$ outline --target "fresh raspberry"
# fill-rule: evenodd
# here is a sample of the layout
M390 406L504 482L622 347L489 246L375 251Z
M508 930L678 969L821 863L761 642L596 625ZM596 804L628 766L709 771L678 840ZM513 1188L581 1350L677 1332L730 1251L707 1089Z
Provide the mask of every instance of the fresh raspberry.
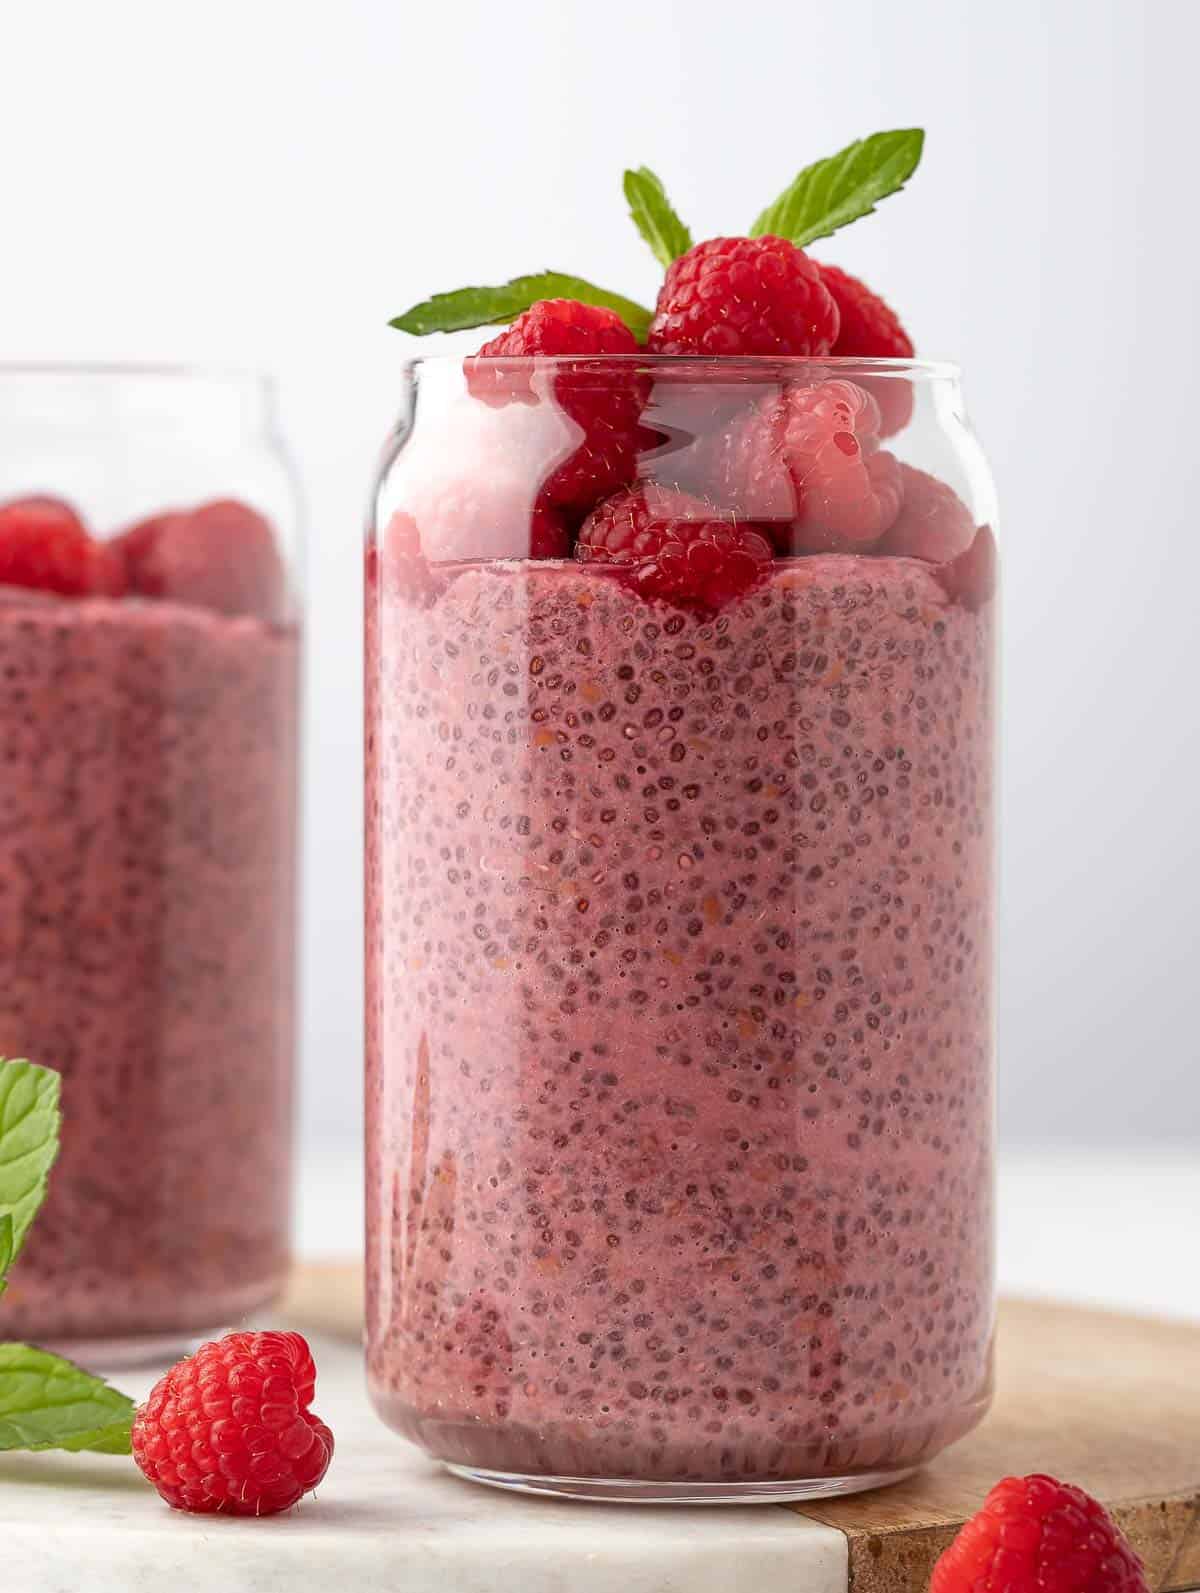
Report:
M654 353L709 356L823 355L832 350L840 328L837 305L822 281L820 268L792 243L773 236L755 238L718 238L696 245L668 267L648 337L648 346Z
M896 520L874 549L875 553L912 557L939 564L952 560L969 547L975 535L975 525L971 513L956 492L939 478L901 462L898 467L902 489L902 505Z
M952 601L956 601L970 611L977 611L993 597L996 587L996 573L997 561L995 540L991 528L985 525L978 528L969 547L955 558L937 569L936 577Z
M112 541L94 540L92 550L91 591L93 595L115 598L125 595L128 586L124 559Z
M507 330L485 344L478 355L465 362L469 391L487 404L536 403L540 400L538 374L526 368L505 366L502 361L531 356L555 357L580 356L587 364L562 363L544 380L554 401L582 433L576 446L542 483L537 500L542 506L587 512L599 499L632 479L639 445L638 419L644 396L644 381L617 360L608 362L603 357L635 355L640 351L631 331L614 311L565 299L541 301L523 313Z
M626 567L633 585L645 596L662 598L680 605L715 610L749 590L765 572L773 557L770 542L758 529L744 523L720 518L710 504L677 490L643 485L616 494L592 511L579 532L575 556L582 562Z
M862 498L848 498L845 475L839 456L829 453L816 461L806 481L804 510L792 525L786 551L794 555L825 552L877 550L877 526L891 524L900 506L902 491L898 460L887 450L863 451L861 463L865 478Z
M915 351L912 342L890 306L858 279L836 266L820 263L818 268L822 281L839 309L839 331L830 351L835 355L848 357L910 359Z
M151 549L156 543L163 529L180 511L168 511L142 520L128 527L114 539L113 547L120 558L128 580L133 586Z
M1037 1473L1024 1478L1006 1477L990 1491L980 1511L965 1524L934 1568L929 1593L1150 1593L1143 1566L1103 1506L1082 1490Z
M130 589L141 595L196 605L231 615L247 614L274 621L282 618L285 605L285 579L273 529L263 516L237 500L216 500L189 511L167 512L129 528L115 541L124 559Z
M779 552L866 551L889 528L899 511L901 490L898 467L891 454L878 452L879 410L874 398L862 387L846 380L830 380L811 386L791 385L762 403L729 432L716 458L716 496L723 507L757 522L769 522Z
M890 307L859 280L837 267L822 263L819 267L824 284L838 306L840 317L839 333L831 351L836 356L867 358L911 359L914 352L912 341ZM882 414L881 436L890 436L904 427L912 417L913 393L911 382L899 375L860 378L876 398Z
M0 505L0 586L28 588L68 596L121 596L125 588L124 564L108 544L92 538L76 512L67 504L51 497L30 497Z
M333 1437L328 1427L308 1409L314 1394L316 1371L308 1345L301 1335L289 1332L234 1332L181 1360L156 1384L131 1425L134 1461L171 1507L191 1512L258 1516L287 1510L322 1481L333 1453Z
M637 354L637 341L622 319L612 310L567 299L539 301L520 315L506 330L484 344L475 357L467 361L468 378L476 397L506 386L509 378L479 361L530 356L587 356Z

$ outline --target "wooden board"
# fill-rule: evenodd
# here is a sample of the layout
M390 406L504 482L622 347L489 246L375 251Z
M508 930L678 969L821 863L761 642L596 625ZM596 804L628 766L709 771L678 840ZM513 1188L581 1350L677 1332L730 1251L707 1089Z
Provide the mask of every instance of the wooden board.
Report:
M1145 1561L1152 1587L1165 1593L1200 1587L1200 1325L1118 1315L1043 1302L1004 1301L999 1315L997 1394L993 1410L980 1428L908 1481L873 1494L793 1507L848 1534L851 1593L924 1593L933 1562L995 1481L1005 1474L1045 1471L1076 1483L1104 1501Z
M995 1481L1004 1474L1046 1471L1076 1482L1108 1505L1146 1563L1152 1587L1164 1593L1200 1588L1200 1324L1139 1318L1044 1302L1011 1300L1001 1305L998 1342L998 1389L993 1411L979 1429L908 1481L872 1494L786 1508L842 1531L847 1537L850 1593L925 1593L933 1562ZM362 1337L362 1269L331 1263L299 1269L286 1305L288 1323L350 1339Z

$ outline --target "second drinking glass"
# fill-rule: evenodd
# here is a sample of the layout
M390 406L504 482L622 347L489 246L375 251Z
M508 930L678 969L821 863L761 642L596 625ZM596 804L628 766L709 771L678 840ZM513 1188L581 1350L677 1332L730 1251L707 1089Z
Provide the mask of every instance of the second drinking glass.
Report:
M233 1323L278 1293L288 1260L292 1099L298 664L296 507L293 480L275 434L270 390L256 376L199 369L7 367L0 378L0 1056L33 1058L63 1074L63 1143L44 1207L0 1302L0 1336L53 1345L105 1365L166 1350Z

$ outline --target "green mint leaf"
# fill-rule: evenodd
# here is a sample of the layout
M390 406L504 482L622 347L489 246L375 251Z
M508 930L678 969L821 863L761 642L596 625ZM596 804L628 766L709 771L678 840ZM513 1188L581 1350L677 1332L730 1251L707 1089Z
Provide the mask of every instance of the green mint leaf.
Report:
M623 188L633 221L658 261L666 268L693 246L690 233L670 203L661 180L647 166L624 172Z
M11 1219L8 1264L18 1256L30 1225L45 1196L48 1175L58 1152L60 1120L59 1104L60 1078L54 1071L23 1060L0 1061L0 1213Z
M104 1382L51 1352L18 1343L0 1343L0 1451L54 1449L128 1455L134 1402Z
M553 271L515 278L496 287L470 287L438 295L416 305L388 323L394 328L420 336L509 323L539 300L570 297L587 304L613 309L641 342L645 340L652 313L640 305L575 276Z
M750 236L774 235L786 238L800 247L826 236L862 216L871 213L879 201L900 189L912 174L921 158L924 136L922 129L904 129L881 132L853 143L832 157L817 162L801 171L787 189L756 219Z
M2 1295L6 1286L5 1277L12 1260L13 1252L13 1228L11 1215L6 1212L0 1216L0 1293Z

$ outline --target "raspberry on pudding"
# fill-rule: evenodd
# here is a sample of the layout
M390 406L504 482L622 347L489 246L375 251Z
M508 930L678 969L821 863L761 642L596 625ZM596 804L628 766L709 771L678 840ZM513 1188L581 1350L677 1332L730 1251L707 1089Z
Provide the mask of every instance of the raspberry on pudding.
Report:
M93 538L73 508L62 500L41 496L13 500L0 506L0 587L78 597L90 595L121 596L126 585L123 563L110 546Z
M915 351L912 340L889 305L857 278L835 266L822 262L820 268L822 281L839 309L839 332L831 351L836 356L864 359L880 359L899 362L911 359ZM913 388L897 370L885 376L864 370L859 379L875 397L881 413L880 435L888 438L909 424L913 411Z
M266 518L243 503L221 499L189 510L159 514L130 528L111 545L124 560L129 590L143 596L169 599L228 615L252 614L269 621L280 619L286 604L285 579L273 528Z
M902 495L900 512L875 548L877 552L914 557L937 564L947 563L966 551L975 536L975 525L970 512L953 488L929 473L901 463L898 468Z
M580 528L576 544L576 557L586 563L613 566L626 571L643 596L666 598L680 604L716 610L748 590L766 574L773 554L768 536L745 522L722 518L712 506L683 493L644 486L614 495L596 508Z
M901 503L900 469L892 455L878 446L880 414L876 401L862 385L839 378L812 385L788 384L778 396L770 396L727 432L717 459L716 488L718 499L752 520L770 522L780 553L868 551L896 519Z
M657 354L721 356L772 355L824 355L832 349L839 331L839 311L816 263L785 239L770 236L755 238L716 238L696 246L669 266L648 334L648 349Z
M838 307L839 317L838 332L831 348L832 354L851 357L910 359L914 353L913 343L893 310L861 281L838 267L822 262L818 267L823 284Z
M639 443L639 417L643 386L632 372L628 380L616 378L619 367L596 357L637 355L638 343L614 311L564 299L533 304L508 330L485 343L477 355L467 362L468 387L473 397L489 403L538 402L539 395L523 362L530 357L584 357L588 364L573 364L566 358L554 370L546 396L572 425L572 448L540 485L539 507L586 512L599 498L632 480Z

